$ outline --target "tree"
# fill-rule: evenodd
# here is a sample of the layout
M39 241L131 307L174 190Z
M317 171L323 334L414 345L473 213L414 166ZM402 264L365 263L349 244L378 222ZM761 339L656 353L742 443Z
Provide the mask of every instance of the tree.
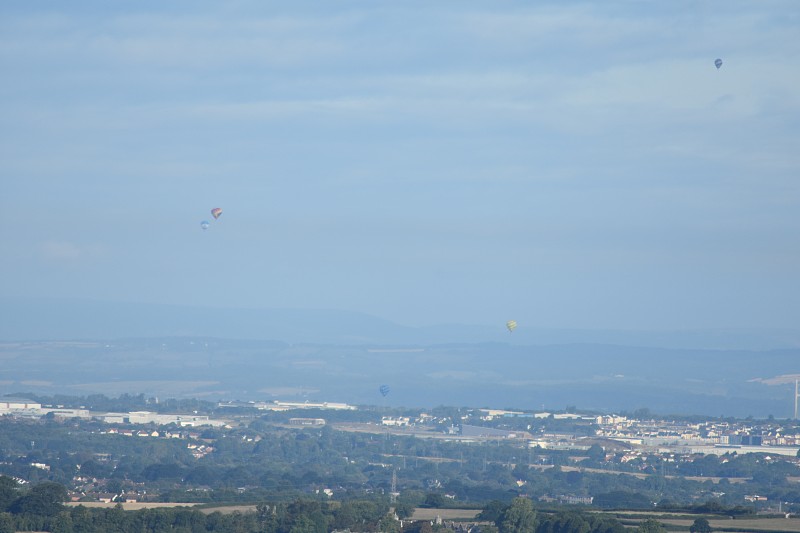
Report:
M589 533L592 529L591 525L581 514L572 512L565 512L549 517L537 526L537 532L542 533Z
M501 515L497 524L501 533L533 533L536 529L536 512L533 507L531 500L527 498L518 497L513 500L511 504Z
M123 484L122 480L118 479L109 479L106 484L106 491L116 495L121 494L123 490Z
M587 518L591 526L591 533L625 533L627 530L623 524L614 518L592 514Z
M426 497L423 506L431 508L441 508L445 507L445 500L444 496L440 493L430 493L426 495Z
M323 533L328 530L330 517L324 513L320 503L316 501L304 499L300 499L295 501L288 506L286 517L290 525L290 531L294 533L309 533L309 527L311 533Z
M295 521L290 530L290 533L317 533L316 525L312 519L305 515L300 515Z
M690 533L711 533L713 530L710 525L707 519L703 518L697 518L694 522L690 528Z
M406 533L432 533L433 529L431 523L426 520L421 521L413 522L407 527L402 530Z
M654 519L647 519L641 523L637 529L637 533L667 533L666 528L661 523Z
M379 523L378 530L383 533L400 533L400 524L398 520L395 520L393 516L387 515L381 519Z
M0 512L7 511L18 495L17 482L13 479L7 476L0 476Z
M652 503L645 495L638 493L620 490L615 490L607 493L600 493L594 499L594 504L600 507L606 508L623 509L644 509L652 507Z
M587 457L594 461L603 461L605 458L605 451L601 446L597 444L593 444L586 452Z
M257 520L261 531L265 533L269 532L273 532L277 530L278 526L277 507L269 505L265 503L257 504L256 510Z
M51 526L52 533L74 533L72 518L69 511L63 511L56 516Z
M395 505L395 512L398 517L402 519L412 517L415 507L409 502L397 502Z
M178 464L174 463L157 463L149 465L143 469L142 476L149 481L156 481L165 479L170 480L180 479L182 477L183 471L182 467Z
M481 520L491 522L498 523L500 517L507 507L507 505L501 501L497 500L493 500L484 506L478 517Z
M13 518L11 514L4 512L0 512L0 533L15 533L16 529L15 527Z
M94 522L92 512L86 507L82 505L78 505L78 506L71 508L71 522L73 531L84 532L93 531L94 527Z
M43 516L55 516L64 509L62 504L67 498L67 491L65 487L57 483L49 482L44 482L33 487L28 493L17 500L12 506L11 511L16 514L27 514Z

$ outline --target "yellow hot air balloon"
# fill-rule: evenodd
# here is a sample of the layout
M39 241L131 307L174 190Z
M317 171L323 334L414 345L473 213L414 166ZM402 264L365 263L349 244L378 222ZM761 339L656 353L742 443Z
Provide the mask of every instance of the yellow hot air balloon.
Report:
M514 320L509 320L506 324L506 326L509 331L509 332L513 332L516 328L517 326L517 322Z

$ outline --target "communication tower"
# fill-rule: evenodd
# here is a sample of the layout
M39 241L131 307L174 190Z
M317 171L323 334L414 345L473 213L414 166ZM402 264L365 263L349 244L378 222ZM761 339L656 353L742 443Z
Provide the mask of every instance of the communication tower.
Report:
M392 471L391 487L390 496L390 500L392 504L396 503L396 499L399 494L397 491L397 483L396 468Z

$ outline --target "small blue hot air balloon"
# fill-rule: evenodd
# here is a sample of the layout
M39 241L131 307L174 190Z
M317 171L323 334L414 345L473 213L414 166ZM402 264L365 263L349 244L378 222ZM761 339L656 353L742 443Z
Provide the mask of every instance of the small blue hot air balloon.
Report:
M209 221L205 220L203 220L200 225L203 230L207 230L208 229L210 225Z
M717 69L720 69L723 63L722 59L718 58L714 61L714 63Z
M386 385L381 385L379 388L379 392L381 393L383 397L386 397L390 391L390 388Z

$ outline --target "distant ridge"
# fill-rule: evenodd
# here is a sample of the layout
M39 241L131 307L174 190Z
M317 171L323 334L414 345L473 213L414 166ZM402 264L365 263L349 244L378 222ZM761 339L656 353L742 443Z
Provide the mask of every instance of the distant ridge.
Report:
M732 329L676 331L638 331L536 328L522 322L512 334L507 331L503 320L498 320L497 326L450 324L421 327L404 326L369 314L352 311L312 309L245 309L101 301L77 299L19 299L1 298L0 303L0 341L16 341L181 336L202 336L235 339L274 340L293 343L302 342L354 345L393 344L405 347L424 344L473 343L497 342L525 345L538 345L582 343L665 348L684 348L722 350L755 350L800 348L800 330Z
M104 394L113 396L126 393L168 398L183 397L252 400L279 400L424 407L440 405L533 409L563 409L570 405L599 412L617 412L645 407L657 412L734 416L787 417L792 413L794 385L781 378L800 373L800 349L751 351L655 348L581 343L541 345L498 343L450 343L401 348L396 344L345 345L177 336L104 340L0 342L0 394ZM385 384L391 391L386 396L380 390Z

